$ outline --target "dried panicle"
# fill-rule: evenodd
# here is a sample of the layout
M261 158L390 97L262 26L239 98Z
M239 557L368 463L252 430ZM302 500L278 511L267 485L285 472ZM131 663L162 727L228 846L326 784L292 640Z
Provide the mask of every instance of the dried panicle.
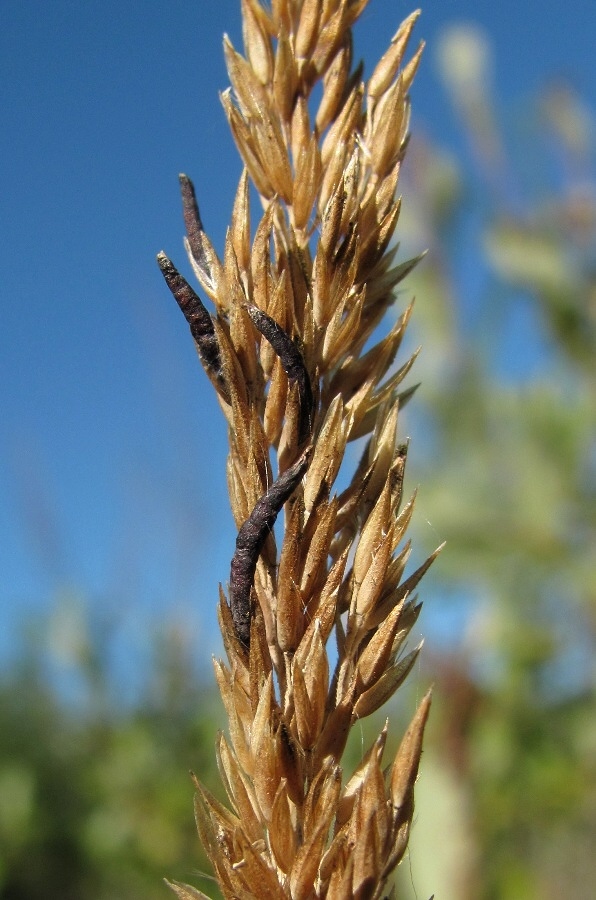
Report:
M391 874L405 853L413 812L413 793L431 697L422 701L392 763L383 767L386 727L353 773L344 778L340 762L352 725L380 708L402 684L421 650L405 646L421 608L413 591L438 552L404 578L411 547L405 537L415 500L402 501L407 444L397 439L399 410L416 389L404 384L417 355L394 365L412 309L410 304L379 341L374 332L395 301L394 291L421 257L394 263L397 248L391 246L400 211L397 182L408 139L411 85L423 48L407 54L418 11L404 20L368 81L362 82L363 64L354 65L351 28L369 0L242 0L244 56L225 38L224 49L231 85L221 99L244 166L221 259L206 235L190 178L180 175L187 252L200 286L214 307L212 314L164 253L157 258L165 280L186 318L205 369L215 387L229 427L228 487L238 534L231 562L228 596L220 589L219 618L228 662L215 661L215 672L229 721L229 739L218 738L217 759L230 810L197 783L197 826L225 898L378 898L388 895ZM339 496L334 490L349 442L364 439L360 460ZM249 179L260 196L263 213L250 229ZM169 884L182 900L205 896L186 884ZM332 667L327 647L334 631L337 647ZM274 522L283 508L284 527L273 533Z

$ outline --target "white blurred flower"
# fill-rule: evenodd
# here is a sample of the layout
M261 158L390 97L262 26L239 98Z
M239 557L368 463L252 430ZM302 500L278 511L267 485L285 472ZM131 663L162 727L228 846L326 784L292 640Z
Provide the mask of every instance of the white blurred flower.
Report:
M441 76L456 101L465 104L483 94L490 81L492 64L492 56L490 44L483 31L476 25L466 23L451 26L445 30L439 38L436 55Z

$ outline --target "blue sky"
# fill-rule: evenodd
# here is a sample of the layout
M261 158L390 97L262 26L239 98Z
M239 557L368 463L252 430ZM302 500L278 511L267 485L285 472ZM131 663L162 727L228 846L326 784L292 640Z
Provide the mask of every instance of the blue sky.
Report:
M186 271L176 173L186 171L195 182L205 224L216 246L221 248L240 167L217 95L227 84L220 43L224 30L240 48L239 3L233 0L118 1L4 0L0 46L2 129L0 135L0 232L4 261L0 283L0 657L8 655L19 622L49 606L67 586L111 610L134 645L147 623L192 614L213 649L217 582L226 580L234 537L225 484L226 431L212 392L196 360L187 330L162 281L153 257L162 248ZM445 24L468 20L485 28L494 47L496 92L501 102L529 95L554 75L568 78L593 107L596 103L593 58L596 12L593 0L448 0L428 0L417 30L430 46L413 93L413 124L445 147L457 144L457 128L433 63L433 43ZM373 64L410 8L402 1L372 0L356 32L356 52Z

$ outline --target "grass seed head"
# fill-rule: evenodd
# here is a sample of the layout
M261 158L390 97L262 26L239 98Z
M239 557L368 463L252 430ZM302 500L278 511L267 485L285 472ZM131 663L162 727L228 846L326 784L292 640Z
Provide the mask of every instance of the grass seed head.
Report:
M180 175L187 250L198 282L214 308L212 313L163 253L158 258L164 277L186 318L229 427L228 487L238 533L227 594L220 589L219 618L228 662L215 661L215 672L229 721L229 738L218 738L217 761L230 806L228 810L197 782L196 823L225 898L380 898L405 851L413 813L413 795L431 697L423 698L391 766L383 768L386 726L353 773L342 773L341 762L351 727L389 701L415 663L420 647L404 653L404 645L421 609L413 593L436 553L403 580L410 547L405 538L414 500L401 505L407 444L398 440L399 411L416 388L403 385L417 356L394 365L413 306L407 306L381 340L374 333L395 302L394 291L421 257L393 263L397 250L391 247L402 204L396 190L410 130L410 89L423 48L406 58L419 10L404 20L367 82L354 60L352 27L369 0L241 0L244 54L224 38L224 52L231 85L220 97L244 167L221 260L206 235L191 180ZM351 440L365 443L360 459L339 495L333 492ZM261 217L251 224L249 181L261 199ZM176 883L169 885L182 900L205 896L192 887ZM327 652L334 632L338 653ZM283 528L272 526L283 509Z

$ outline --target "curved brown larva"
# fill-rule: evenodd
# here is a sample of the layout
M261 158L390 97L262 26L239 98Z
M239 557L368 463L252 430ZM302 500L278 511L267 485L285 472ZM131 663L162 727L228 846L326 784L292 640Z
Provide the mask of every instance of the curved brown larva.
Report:
M312 432L313 409L314 403L312 387L302 354L292 339L273 318L252 304L246 304L245 308L255 326L270 344L278 356L289 379L297 384L300 398L299 444L303 444Z
M226 402L230 402L229 390L224 377L219 345L217 339L212 318L208 311L194 290L177 270L171 261L163 251L156 256L161 271L168 286L185 317L197 346L199 356L207 374L214 384L218 392Z
M250 595L259 554L266 538L272 528L281 509L293 492L307 470L311 455L310 446L289 469L283 472L264 495L258 500L249 517L240 528L236 541L236 549L231 562L230 577L230 606L237 638L247 648L250 642Z
M184 174L180 174L179 179L181 192L183 211L183 216L191 251L194 257L198 260L201 256L201 247L200 234L203 230L203 227L197 202L193 182Z

